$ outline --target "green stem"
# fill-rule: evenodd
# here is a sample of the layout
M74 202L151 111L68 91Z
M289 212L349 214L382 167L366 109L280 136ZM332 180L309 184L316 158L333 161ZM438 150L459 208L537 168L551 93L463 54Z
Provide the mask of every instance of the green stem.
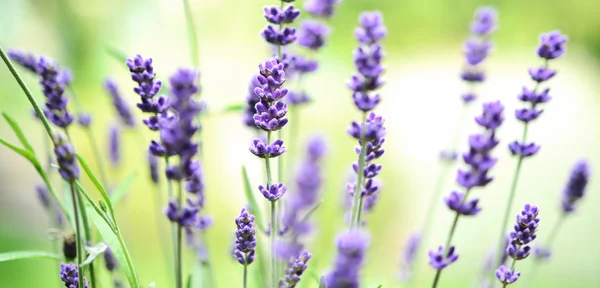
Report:
M456 212L455 215L453 222L444 247L444 255L448 252L450 244L452 241L458 222L459 218L461 214L458 212ZM441 274L443 269L439 269L436 273L432 287L432 288L436 288L438 284L441 277ZM465 193L463 199L462 197L461 205L463 205L466 201L471 190L471 188L468 188Z
M195 24L193 18L190 5L189 0L183 0L184 9L186 21L187 29L188 27L189 46L191 61L195 68L199 68L199 61L198 44Z
M160 240L162 253L164 258L165 264L171 263L171 257L174 256L170 253L168 251L169 242L166 236L162 231L164 231L164 222L165 224L164 214L160 213L162 210L162 206L164 203L163 199L161 196L160 189L159 185L155 183L153 188L156 190L154 194L155 210L156 222L158 227L157 231L159 240ZM171 275L165 271L167 278Z
M13 76L20 86L27 97L29 101L33 107L44 127L47 133L50 137L54 145L54 135L53 130L43 112L35 99L24 81L14 66L5 52L1 46L0 48L0 56L3 60Z
M244 264L243 277L243 288L246 288L247 286L247 264Z
M183 286L182 252L182 245L183 227L179 224L177 228L176 261L176 272L177 270L176 279L176 288L182 288ZM178 181L178 205L179 209L183 209L183 194L181 182L182 181Z
M510 215L514 198L516 191L521 168L522 167L523 157L519 155L514 173L507 204L504 214L500 233L498 239L500 240L498 244L497 253L495 254L497 258L497 266L501 265L501 259L500 255L502 255L505 248L504 245L504 240L506 233L506 229ZM525 122L522 137L520 143L525 143L527 137L528 127L528 123Z
M89 221L83 200L81 197L77 197L77 199L79 207L81 213L81 217L83 224L84 231L85 235L86 245L92 242L92 236ZM90 283L91 287L96 287L95 270L92 262L89 266L90 274Z
M361 148L358 161L357 180L354 189L353 202L351 214L350 224L350 228L355 228L359 226L359 215L362 209L361 200L362 200L361 193L362 182L364 171L366 148L366 141L362 138L365 132L366 126L366 112L364 112L363 117L361 123L362 125L361 130L361 137L360 141L361 145Z
M141 286L140 287L138 276L136 271L133 265L129 252L118 227L117 225L116 227L118 232L116 234L117 237L124 254L129 269L133 275L134 287L136 288L140 288ZM115 221L115 226L116 224L116 219Z
M83 262L83 247L81 239L81 233L79 213L78 204L78 198L79 198L78 194L75 190L75 186L73 182L70 182L69 185L70 185L72 201L74 218L75 222L76 240L77 259L78 273L78 288L84 288L84 274L83 269L81 265Z
M563 223L565 214L562 212L557 221L553 227L548 237L546 245L542 248L550 250L557 235ZM536 261L532 267L530 272L526 274L529 275L523 287L534 287L530 285L534 283L534 279L537 274L542 263L539 263L542 261ZM533 260L538 260L537 258Z
M275 223L277 222L275 210L276 210L276 202L271 202L271 225L270 235L271 257L271 286L272 288L276 287L277 281L277 266L275 246L276 240L277 229Z

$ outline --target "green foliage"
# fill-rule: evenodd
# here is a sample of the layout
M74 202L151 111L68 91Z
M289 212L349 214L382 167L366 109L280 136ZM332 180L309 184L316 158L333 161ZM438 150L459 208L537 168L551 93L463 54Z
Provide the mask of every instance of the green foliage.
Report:
M94 246L88 247L84 247L88 255L85 261L81 263L83 267L84 266L91 264L98 256L102 255L106 250L108 246L104 243L99 243Z
M243 111L243 110L247 105L244 103L237 103L226 106L225 108L221 110L221 114L223 114L239 112Z
M0 262L4 262L16 260L27 259L51 259L59 261L63 259L61 255L44 251L13 251L11 252L0 253Z

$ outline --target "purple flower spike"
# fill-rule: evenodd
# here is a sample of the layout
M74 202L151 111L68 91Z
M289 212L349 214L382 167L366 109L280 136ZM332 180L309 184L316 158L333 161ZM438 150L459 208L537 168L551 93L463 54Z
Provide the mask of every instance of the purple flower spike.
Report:
M291 288L297 286L301 279L301 277L308 267L307 263L313 255L305 251L300 254L300 256L294 259L289 263L288 267L285 271L285 276L279 281L279 287L287 287Z
M266 199L272 202L276 202L278 200L284 195L287 190L287 189L284 185L280 183L281 184L274 184L265 186L267 187L260 185L258 187L259 191L261 192Z
M316 21L303 21L301 25L298 37L298 44L302 46L313 50L317 50L322 47L325 43L325 38L329 33L329 28L324 24L320 22Z
M533 80L539 83L544 82L549 80L556 75L556 71L549 68L543 67L540 67L536 68L530 68L529 70L529 74Z
M355 33L356 39L362 43L370 45L381 40L386 36L387 32L387 28L383 24L383 15L379 12L362 12L359 18L360 27L356 28Z
M239 215L235 220L236 225L237 229L235 233L235 244L234 255L240 264L245 265L251 264L254 260L255 254L256 240L255 236L256 232L253 226L255 217L248 212L244 207Z
M158 163L158 158L150 152L148 154L148 161L150 173L150 176L152 180L154 183L158 183L159 182Z
M57 132L54 140L56 144L54 150L54 151L59 168L59 172L62 178L66 181L71 183L79 178L80 171L78 164L74 147L61 133Z
M79 284L79 273L78 266L74 264L63 264L65 263L61 264L60 278L62 282L64 282L65 287L70 288L77 288ZM83 281L84 279L84 288L88 288L87 280L84 276Z
M539 245L535 245L534 248L533 254L536 260L543 261L549 261L552 256L552 252L550 249L542 247Z
M463 48L466 60L469 65L477 65L485 60L490 51L492 47L491 43L487 42L483 42L473 39L468 39L464 44L464 48Z
M306 11L314 16L326 18L332 17L337 4L341 3L341 0L309 0L304 3L304 8Z
M475 118L476 123L488 130L494 130L498 128L502 123L504 119L503 113L504 107L498 100L494 102L484 103L483 106L483 111L482 115Z
M455 253L455 247L450 245L448 251L444 251L444 247L439 245L437 251L431 250L429 252L429 263L433 268L437 270L441 270L453 263L458 259L459 255Z
M536 238L536 234L540 219L538 216L539 210L535 205L526 204L521 212L516 216L516 223L514 226L514 230L510 232L510 243L507 249L508 255L514 259L519 260L525 259L529 256L531 248L527 245Z
M113 165L118 165L120 161L121 154L120 139L120 132L117 126L113 124L110 128L109 133L109 153L110 159Z
M515 141L509 144L509 151L510 149L512 155L516 155L523 158L528 157L535 155L539 152L540 148L540 146L532 142L531 143L523 144L522 144L517 141Z
M497 23L497 13L495 9L491 7L481 7L483 8L478 8L475 14L475 18L471 25L471 32L477 35L483 36L492 32L496 29Z
M464 193L453 191L448 197L444 199L445 202L449 209L458 213L465 216L472 216L477 214L482 209L478 207L478 203L479 199L474 199L463 203Z
M68 98L64 94L67 86L71 80L70 77L70 72L60 69L54 60L42 56L37 63L37 72L40 76L40 82L43 92L46 97L46 104L44 108L44 114L52 123L61 128L65 128L71 124L75 117L67 111Z
M516 282L519 278L520 276L520 272L516 272L513 268L512 270L509 268L503 265L502 265L496 270L495 274L498 280L502 283L506 285L509 284Z
M566 49L566 44L568 40L567 36L561 34L560 31L550 31L552 32L545 33L540 36L540 45L538 46L537 53L539 57L549 60L555 59L561 56L565 53Z
M584 196L587 184L589 180L590 174L590 168L588 162L581 160L576 163L572 169L570 177L566 186L563 190L562 197L562 207L564 213L572 213L575 209L575 204Z
M335 259L335 263L333 269L326 275L324 279L327 287L331 287L335 288L340 287L359 287L360 270L363 263L366 249L369 244L369 236L360 230L343 231L337 238L337 255Z
M196 223L198 218L198 214L199 208L192 206L185 206L180 211L178 203L173 200L170 200L166 209L165 210L166 215L170 221L176 223L180 226L185 227L189 227Z
M136 126L135 120L131 112L131 109L129 105L122 96L122 95L118 89L117 85L115 81L111 79L106 79L104 85L106 90L110 96L112 101L113 105L118 113L123 124L124 124L132 128Z
M116 258L114 254L110 248L108 247L103 254L105 265L108 271L113 272L118 267L118 263Z
M8 57L12 60L16 62L24 68L31 72L36 73L37 73L38 69L37 64L38 66L38 59L34 54L19 50L14 50L12 49L8 51Z

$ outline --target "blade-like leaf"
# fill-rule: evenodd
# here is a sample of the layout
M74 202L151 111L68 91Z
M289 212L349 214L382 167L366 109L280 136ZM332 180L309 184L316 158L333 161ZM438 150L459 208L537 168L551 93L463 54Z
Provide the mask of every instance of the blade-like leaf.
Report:
M121 182L113 191L110 196L111 201L112 205L116 206L126 194L131 183L137 176L137 171L134 171Z
M26 138L20 127L17 123L17 122L12 119L7 113L3 112L2 111L3 116L9 124L16 135L22 144L24 148L32 154L35 154L33 149L29 142Z
M221 114L224 114L234 112L238 112L243 110L247 105L244 103L235 103L237 104L232 104L225 107L221 112Z
M126 63L127 59L128 59L127 54L113 47L107 45L105 48L106 51L111 57L122 65Z
M12 144L1 138L0 139L0 144L1 144L12 150L25 158L33 164L39 163L35 157L32 153L24 149L18 147Z
M54 253L43 251L14 251L8 252L0 253L0 262L4 262L23 259L52 259L60 261L64 258L61 255Z
M381 284L376 288L382 288L384 286Z
M111 218L114 219L114 210L112 204L108 195L106 191L102 185L100 183L97 178L93 173L81 155L77 154L77 159L78 157L79 162L86 173L97 189L101 194L107 204Z
M121 247L119 239L103 217L90 205L86 205L86 209L88 209L89 214L93 220L102 238L111 250L115 256L123 273L126 277L129 283L130 287L137 287L137 279L135 279L134 275L129 266L123 249Z
M254 214L257 225L262 231L266 231L266 230L263 224L262 218L262 214L261 214L259 205L252 192L253 190L251 186L250 180L247 173L247 169L242 165L242 174L244 185L246 197L249 203L250 207L250 212Z
M74 230L72 231L75 231L75 223L73 215L74 215L72 194L70 188L69 183L63 180L61 180L62 199L63 203L66 203L65 208L66 214L70 222L71 226Z
M84 247L88 255L86 259L81 265L84 266L88 265L104 252L105 252L108 246L104 243L99 243L94 246L88 247Z
M193 276L192 278L192 273L191 273L189 274L188 274L186 286L186 288L192 288L192 282Z

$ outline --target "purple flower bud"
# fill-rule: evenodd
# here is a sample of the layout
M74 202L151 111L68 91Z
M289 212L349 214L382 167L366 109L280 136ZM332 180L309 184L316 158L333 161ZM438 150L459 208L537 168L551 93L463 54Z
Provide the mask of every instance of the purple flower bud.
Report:
M584 160L579 160L574 166L571 172L571 174L566 186L563 190L562 197L562 207L564 213L572 213L575 209L575 204L584 196L587 184L588 184L590 173L590 168L588 163Z
M289 262L288 267L285 271L285 276L279 281L279 287L295 287L300 282L302 274L306 271L307 267L307 263L312 256L309 252L303 251L298 257L294 259Z
M88 113L80 113L78 116L78 123L82 126L86 128L89 127L92 121L92 118L90 114Z
M528 102L532 104L533 105L535 105L539 103L545 103L551 100L551 97L548 95L550 90L551 89L547 88L540 92L536 92L525 87L523 87L522 90L521 94L518 95L518 99L524 102Z
M482 82L485 80L485 76L484 72L472 67L468 69L466 69L461 73L461 77L464 81L469 82Z
M492 48L492 44L488 42L484 41L480 41L475 39L469 39L464 43L463 48L466 60L468 64L473 66L477 65L483 61L484 61L487 56Z
M47 190L46 186L40 185L36 185L35 188L38 198L40 202L44 208L49 209L51 201L48 190Z
M61 133L57 132L55 135L55 146L54 151L59 168L59 172L64 180L68 182L72 182L78 179L80 172L76 156L75 150L73 145L69 143L65 137Z
M476 123L488 130L495 130L501 125L504 120L503 111L504 107L499 100L494 102L483 103L483 111L482 115L475 118Z
M379 94L374 94L359 92L354 92L353 95L353 100L356 107L360 110L364 112L372 111L375 107L380 101L381 100Z
M235 219L237 229L235 233L235 244L234 255L240 264L245 265L251 264L253 262L255 254L256 240L255 236L256 232L253 226L254 221L255 217L248 212L244 207L241 211L240 216Z
M62 282L64 282L65 287L70 288L74 288L79 287L79 273L78 266L75 264L63 264L65 263L61 264L60 278ZM84 279L84 288L88 288L87 280L84 276L83 281Z
M111 98L113 105L118 113L122 122L126 125L132 128L136 126L135 120L132 115L130 106L125 100L119 90L115 81L111 79L106 79L104 85L105 88ZM141 109L144 111L149 109ZM144 107L144 105L141 106Z
M497 13L495 9L491 7L481 7L483 8L478 8L475 14L475 18L471 25L471 32L475 34L483 36L483 35L488 34L492 32L496 29L497 23Z
M284 195L287 190L287 189L284 185L280 183L281 184L274 184L265 186L267 187L260 185L258 187L259 191L261 192L266 199L272 202L276 202L278 200Z
M407 280L411 278L412 274L413 267L415 259L416 258L418 249L421 243L421 235L417 233L414 233L408 238L403 250L401 261L402 268L401 269L400 276L401 280Z
M308 20L301 23L300 30L298 36L298 44L302 46L310 49L317 50L322 47L325 43L325 39L329 32L329 28L324 24L320 22Z
M532 142L530 143L523 144L518 142L519 141L515 141L509 144L509 151L510 149L512 155L518 155L518 156L523 158L527 157L532 156L538 153L540 149L540 146Z
M387 28L383 24L383 15L379 12L362 12L359 18L360 27L356 28L355 32L355 36L359 42L366 44L370 44L381 41L386 35L387 33Z
M297 38L296 33L296 28L287 27L283 28L281 32L276 28L270 25L262 31L261 36L269 43L276 45L284 46L294 42Z
M349 135L353 137L358 140L364 139L366 141L379 141L385 136L386 130L384 124L385 120L380 116L372 112L368 116L365 123L361 123L353 122L347 131Z
M519 279L520 275L520 272L517 272L513 269L511 269L503 265L502 265L496 270L495 274L498 280L505 285L510 284L515 282Z
M476 94L472 92L469 92L462 95L461 98L465 104L467 104L473 101L477 98L477 96Z
M36 73L37 73L38 69L37 65L38 61L38 58L31 53L19 50L15 50L11 49L7 53L10 59L16 62L24 68L31 72Z
M529 74L533 80L539 83L544 82L549 80L556 75L556 71L549 68L543 67L540 67L536 68L530 68L529 70Z
M283 11L279 6L270 6L264 7L264 15L267 21L273 24L291 23L295 21L295 20L300 14L299 10L290 5L286 7Z
M197 221L197 215L199 210L197 207L189 206L184 206L180 211L178 203L173 200L170 200L166 209L165 208L165 213L168 219L172 222L176 223L180 226L184 227L188 227L194 225Z
M150 152L148 154L148 165L149 163L150 176L152 180L154 183L158 183L159 182L158 165L158 158L155 156Z
M540 116L543 111L542 109L531 108L527 109L528 108L524 108L520 109L516 109L515 112L515 117L519 120L525 123L527 123L536 119Z
M113 125L111 125L109 132L109 153L111 161L114 166L118 165L120 161L121 152L120 137L120 132L117 126Z
M333 16L336 5L342 1L340 0L307 0L304 5L304 9L309 13L317 17L329 18Z
M450 246L447 252L444 250L444 246L439 246L436 252L435 250L429 250L429 263L433 268L437 270L441 270L453 263L457 260L459 255L455 253L455 246Z
M445 202L449 209L458 213L465 216L471 216L476 214L482 210L478 207L478 203L479 199L475 199L467 201L463 204L464 193L457 192L453 190L448 197L443 199Z
M103 254L105 265L108 271L112 272L118 267L118 263L116 258L111 249L108 247Z
M38 59L37 67L37 72L40 76L40 82L44 94L46 98L46 104L43 110L45 115L52 123L61 128L65 128L73 122L74 116L67 111L68 99L64 93L68 84L70 83L71 79L67 70L61 70L53 59L42 57Z
M540 44L537 49L537 53L539 57L549 60L555 59L561 56L565 53L566 49L566 44L568 40L567 36L561 34L560 31L557 30L545 33L540 36Z
M369 236L360 230L343 231L337 238L337 254L333 268L325 277L326 287L359 287L360 271L362 265L364 261L365 250L369 244Z
M538 207L534 205L526 204L521 212L516 216L516 223L514 226L514 230L510 232L510 243L507 250L509 256L516 260L521 260L526 258L529 256L531 249L527 244L536 239L536 234L540 219L538 216L539 211Z

